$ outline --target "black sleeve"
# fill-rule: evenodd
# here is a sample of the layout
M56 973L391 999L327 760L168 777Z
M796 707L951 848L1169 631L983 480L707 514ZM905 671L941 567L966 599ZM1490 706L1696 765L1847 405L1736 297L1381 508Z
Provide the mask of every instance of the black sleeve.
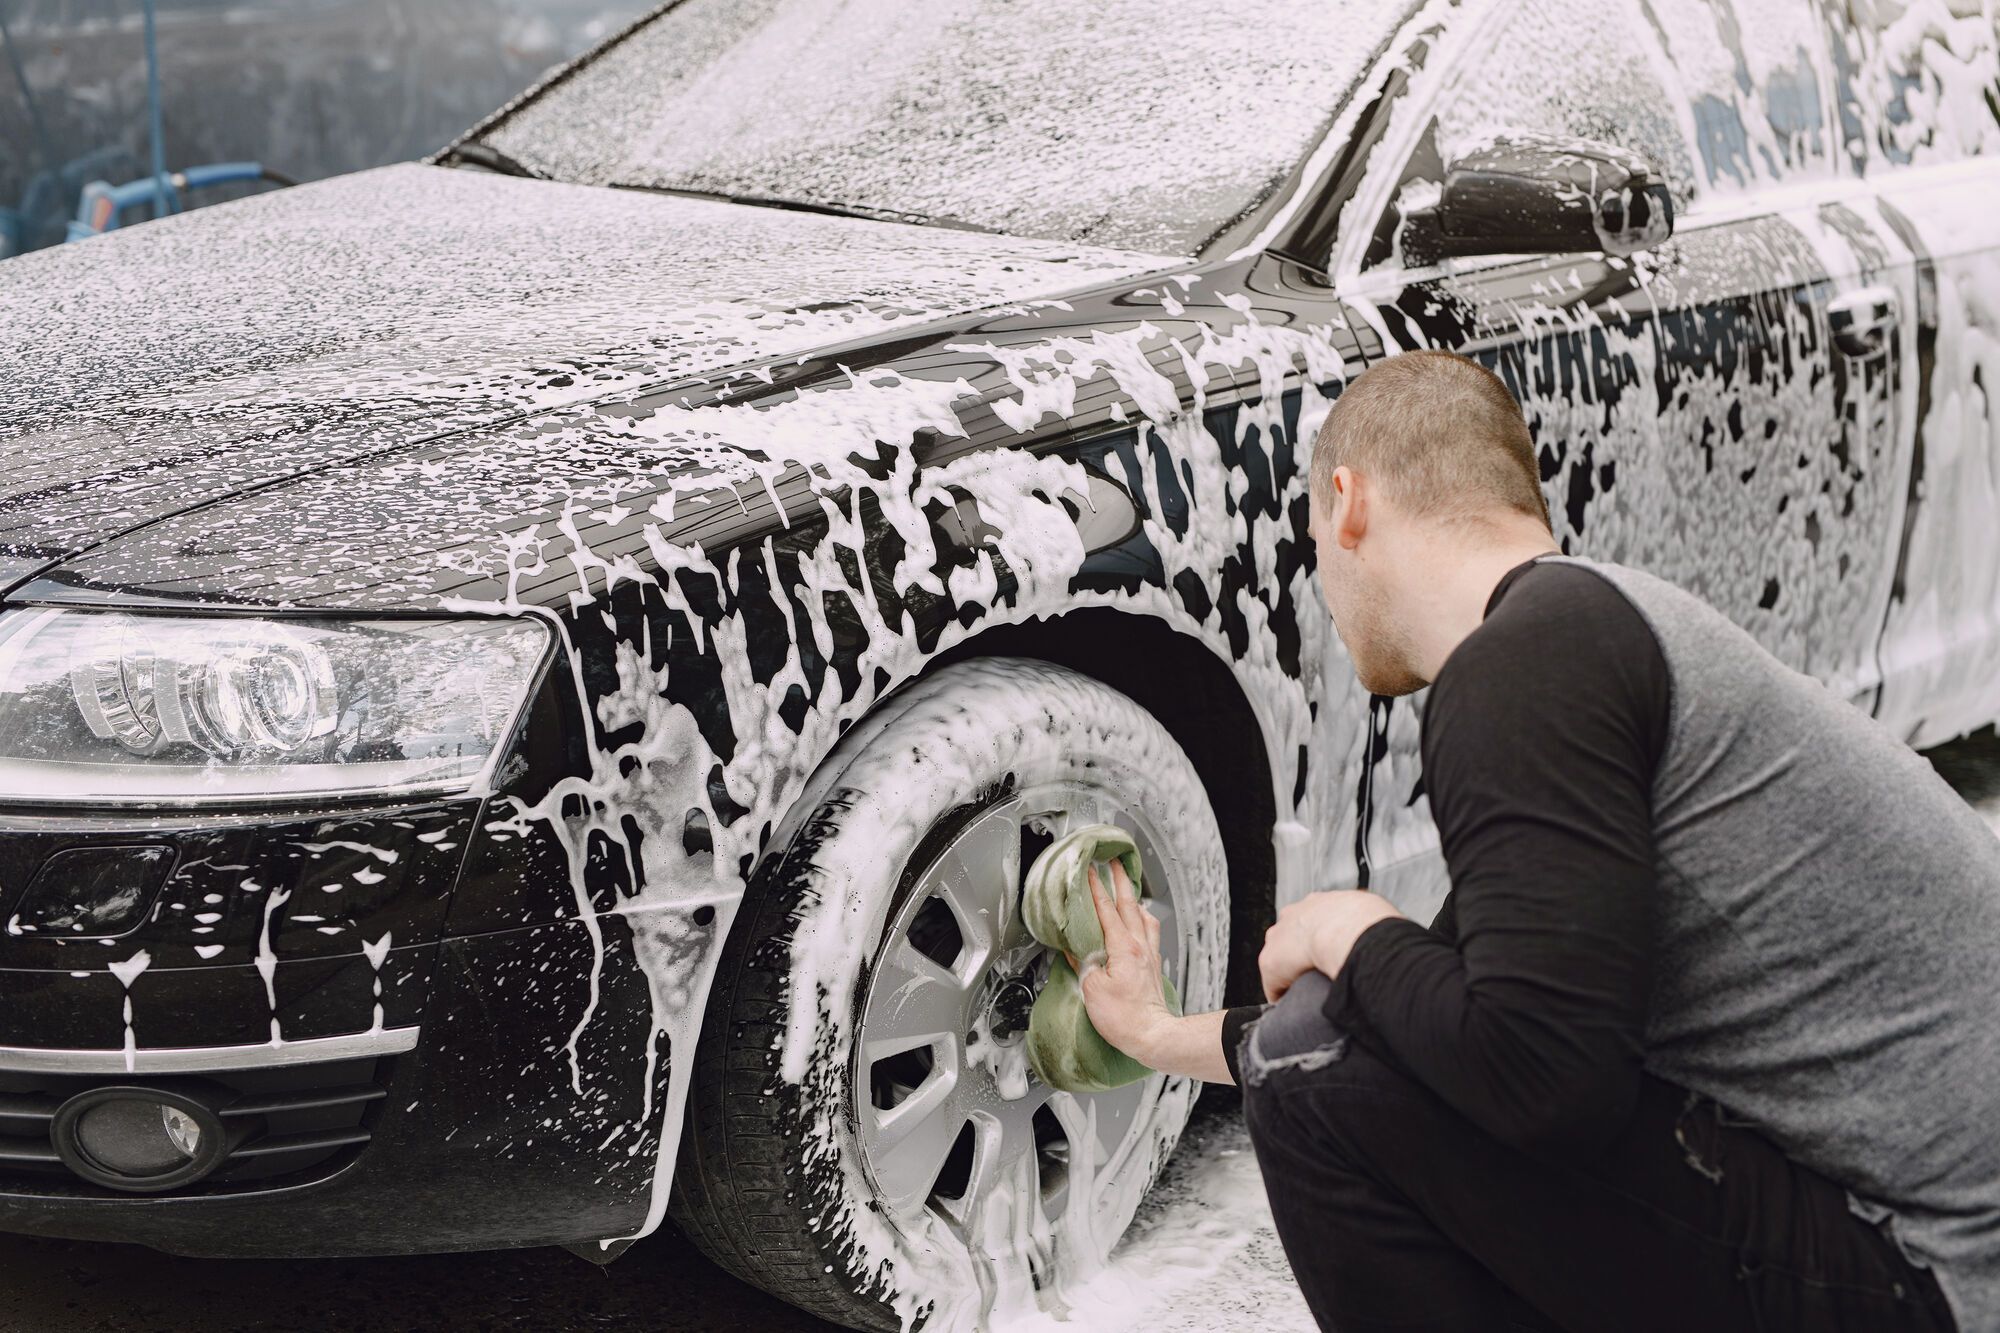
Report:
M1431 933L1446 944L1456 944L1458 940L1458 933L1456 907L1456 894L1448 892L1429 926Z
M1637 1095L1652 961L1655 870L1650 791L1666 735L1670 682L1659 644L1638 611L1603 577L1576 565L1535 565L1503 582L1484 624L1451 655L1432 690L1423 726L1426 781L1452 885L1445 935L1400 919L1378 923L1360 937L1326 1005L1330 1017L1495 1137L1533 1154L1574 1160L1599 1150L1628 1118Z
M1222 1042L1225 1061L1233 1084L1239 1088L1242 1084L1239 1056L1239 1048L1245 1028L1262 1014L1269 1005L1254 1004L1234 1007L1225 1011L1222 1029Z

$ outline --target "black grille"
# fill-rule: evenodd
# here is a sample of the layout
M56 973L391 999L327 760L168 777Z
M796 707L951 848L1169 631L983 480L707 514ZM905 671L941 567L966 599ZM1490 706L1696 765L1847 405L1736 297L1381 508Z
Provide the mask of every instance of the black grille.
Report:
M51 1142L50 1127L57 1109L69 1098L93 1088L115 1086L200 1089L231 1129L244 1128L244 1138L213 1176L172 1194L232 1193L329 1174L344 1165L368 1143L386 1091L389 1060L365 1059L326 1064L172 1077L65 1076L0 1072L0 1188L70 1195L128 1197L80 1179L62 1163Z

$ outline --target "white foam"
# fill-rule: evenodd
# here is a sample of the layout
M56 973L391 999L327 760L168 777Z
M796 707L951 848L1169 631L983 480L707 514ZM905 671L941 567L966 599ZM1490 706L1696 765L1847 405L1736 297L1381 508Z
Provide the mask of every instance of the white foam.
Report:
M934 0L918 12L897 0L851 0L834 7L812 0L690 0L486 136L499 148L564 180L632 182L786 198L960 220L1016 234L1186 255L1285 175L1305 153L1406 3L1298 5L1290 0L1235 0L1227 6L1179 6L1169 29L1151 0Z
M1102 1270L1065 1290L1066 1311L1038 1311L993 1325L999 1333L1043 1333L1047 1330L1081 1328L1100 1333L1210 1333L1218 1328L1254 1328L1272 1333L1314 1333L1317 1327L1300 1293L1273 1226L1264 1187L1240 1114L1201 1116L1190 1127L1175 1158Z

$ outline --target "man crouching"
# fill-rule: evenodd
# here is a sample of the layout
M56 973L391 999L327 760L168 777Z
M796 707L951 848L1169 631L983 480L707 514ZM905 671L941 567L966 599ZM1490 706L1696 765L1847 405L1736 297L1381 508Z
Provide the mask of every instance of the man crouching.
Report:
M1363 685L1385 696L1431 687L1423 717L1423 773L1453 889L1428 929L1366 891L1319 892L1283 910L1259 958L1269 1007L1176 1018L1160 1003L1159 957L1122 874L1096 888L1109 956L1081 980L1091 1019L1107 1039L1156 1069L1243 1084L1247 1121L1285 1250L1319 1323L1333 1330L1994 1330L2000 1319L2000 841L1912 750L1694 597L1640 571L1561 556L1552 538L1529 432L1518 406L1491 373L1452 354L1420 352L1385 360L1348 386L1321 429L1312 463L1312 520L1325 599Z

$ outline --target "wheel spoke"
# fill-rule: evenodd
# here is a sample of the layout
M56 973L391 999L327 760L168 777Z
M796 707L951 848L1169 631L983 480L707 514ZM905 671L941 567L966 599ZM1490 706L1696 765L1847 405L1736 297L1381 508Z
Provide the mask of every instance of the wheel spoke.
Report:
M968 992L961 978L917 949L906 939L899 939L886 953L876 969L863 1049L870 1062L935 1042L955 1042L966 1029Z
M997 1174L999 1135L997 1127L990 1121L975 1119L973 1157L965 1190L958 1198L939 1198L936 1204L952 1221L963 1228L978 1211Z
M1099 1166L1107 1163L1123 1141L1148 1093L1150 1080L1143 1079L1124 1087L1090 1095L1094 1117L1097 1146L1096 1157Z
M1036 1080L1030 1086L1026 1095L1011 1101L1002 1101L987 1113L997 1128L1002 1140L1002 1158L1009 1160L1023 1152L1032 1152L1034 1148L1034 1118L1037 1111L1055 1095L1054 1090Z
M986 1207L988 1198L999 1184L1008 1181L1035 1181L1034 1170L1023 1161L1035 1153L1031 1111L1022 1116L983 1110L970 1117L974 1128L974 1150L965 1192L957 1199L938 1199L939 1208L962 1227L975 1212ZM1039 1104L1041 1097L1031 1097L1018 1104ZM1011 1206L1022 1206L1023 1200L1015 1199ZM1007 1104L1007 1112L1017 1104Z
M1006 807L988 813L964 830L940 858L935 873L935 894L950 907L967 947L957 966L962 975L972 975L986 966L1009 933L1013 918L1017 917L1021 877L1019 824Z
M1080 1097L1073 1093L1055 1092L1048 1099L1047 1104L1065 1133L1074 1141L1086 1140L1091 1132L1088 1109Z
M1066 1165L1061 1183L1053 1189L1044 1192L1043 1205L1046 1215L1056 1218L1067 1207L1072 1186L1082 1164L1094 1168L1103 1154L1094 1144L1094 1133L1089 1109L1075 1094L1057 1092L1048 1099L1048 1106L1062 1130L1066 1142L1060 1150L1066 1152Z
M959 1071L954 1067L935 1068L924 1084L888 1111L872 1111L876 1177L890 1207L901 1214L925 1204L966 1120L956 1096Z

